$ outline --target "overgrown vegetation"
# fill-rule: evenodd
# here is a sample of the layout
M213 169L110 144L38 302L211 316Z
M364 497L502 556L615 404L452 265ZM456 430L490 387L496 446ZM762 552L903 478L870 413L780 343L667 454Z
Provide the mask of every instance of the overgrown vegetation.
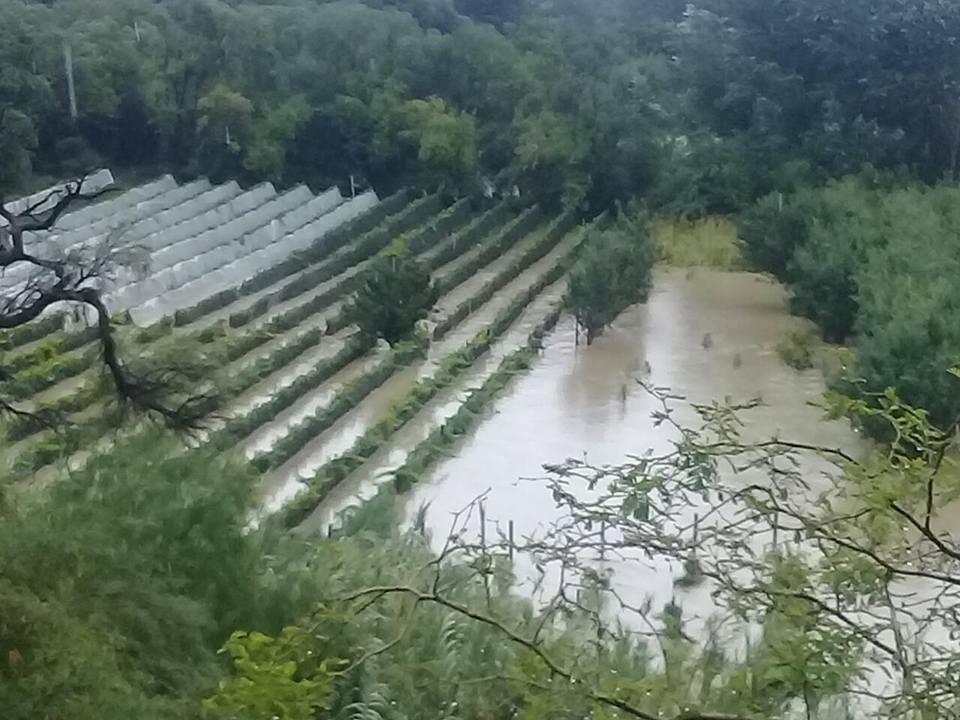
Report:
M905 400L928 409L935 422L946 428L960 416L960 395L947 372L960 358L960 321L954 309L960 300L951 278L960 259L955 240L960 229L960 217L957 213L960 191L951 185L927 186L869 173L788 195L765 198L745 213L740 235L746 255L759 268L773 272L788 285L794 311L814 321L827 341L851 344L856 358L840 386L860 397L869 397L895 386Z

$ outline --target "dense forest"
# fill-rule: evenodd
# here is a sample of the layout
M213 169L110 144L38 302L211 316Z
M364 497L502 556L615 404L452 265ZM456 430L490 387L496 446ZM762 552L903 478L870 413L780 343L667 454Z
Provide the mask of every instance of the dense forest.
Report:
M347 196L371 187L382 198L425 191L454 204L464 198L512 197L568 219L595 221L571 275L567 302L592 343L626 306L647 300L655 258L650 219L727 217L736 223L740 268L768 274L786 287L792 312L809 320L842 361L829 368L829 408L875 440L880 451L861 462L830 448L741 441L737 407L694 406L695 427L679 426L665 393L657 423L675 424L682 439L669 453L613 469L570 464L548 468L555 499L570 521L522 548L540 565L559 564L580 574L575 598L561 592L542 608L511 593L515 540L498 548L450 541L438 560L421 523L404 524L387 495L365 505L330 539L291 532L278 521L251 525L252 468L163 431L102 452L37 494L0 488L0 716L13 720L206 718L211 720L605 718L722 720L786 717L856 717L853 700L909 720L955 717L960 707L960 653L954 644L960 553L934 520L935 510L960 496L950 443L960 421L960 4L935 0L224 0L0 0L0 201L106 166L127 186L168 171L179 179L340 189ZM709 576L720 603L756 631L731 642L713 627L706 642L690 639L679 605L634 609L650 633L611 628L604 598L610 582L581 563L601 526L632 548L680 562L693 582ZM748 556L749 536L736 521L714 535L730 554L712 565L696 553L709 530L677 524L686 498L706 493L725 463L765 471L781 490L715 499L719 509L733 502L773 534L807 539L823 555ZM363 351L385 339L397 355L439 294L423 267L398 256L379 256L345 316L364 332ZM812 452L837 468L843 501L813 511L796 503L807 484L790 469L796 452ZM934 582L940 598L921 612L898 594L903 579ZM897 612L910 627L945 629L952 642L905 641ZM574 499L570 482L596 487L614 476L606 503ZM878 667L897 680L897 691L853 692ZM0 364L0 410L13 376Z

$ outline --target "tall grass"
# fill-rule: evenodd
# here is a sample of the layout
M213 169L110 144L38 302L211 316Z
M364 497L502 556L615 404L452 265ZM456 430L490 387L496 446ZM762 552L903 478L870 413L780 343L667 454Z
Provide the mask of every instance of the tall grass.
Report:
M732 220L723 217L713 216L695 220L684 220L668 218L657 219L652 224L652 230L655 241L658 261L671 266L680 267L703 267L729 271L743 269L737 239L737 230Z

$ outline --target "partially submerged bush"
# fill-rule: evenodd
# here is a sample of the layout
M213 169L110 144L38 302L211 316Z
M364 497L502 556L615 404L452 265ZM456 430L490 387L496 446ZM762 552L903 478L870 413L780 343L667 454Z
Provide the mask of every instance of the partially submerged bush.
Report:
M654 251L646 216L637 215L631 218L622 218L614 227L607 229L594 228L589 230L581 258L571 273L567 296L567 302L578 322L586 331L588 345L628 306L646 300L652 284L652 271Z

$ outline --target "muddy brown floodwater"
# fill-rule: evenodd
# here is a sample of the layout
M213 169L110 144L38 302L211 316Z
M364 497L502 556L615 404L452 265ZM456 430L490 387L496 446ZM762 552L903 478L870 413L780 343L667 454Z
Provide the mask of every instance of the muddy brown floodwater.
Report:
M774 348L799 321L788 314L783 287L756 274L708 271L659 270L648 303L629 309L590 347L576 346L573 320L565 319L545 341L544 351L531 370L518 380L478 429L451 458L436 467L403 501L409 513L428 503L427 524L439 546L449 530L451 515L486 490L487 522L515 522L518 537L554 520L557 512L545 483L529 479L543 476L542 465L585 456L595 464L623 462L628 454L640 454L649 448L666 449L673 434L667 427L655 427L650 415L659 405L635 380L639 377L656 386L667 387L695 402L762 399L764 405L743 415L745 439L769 439L774 433L794 440L843 448L860 455L867 445L845 422L827 422L816 406L825 388L819 369L800 373L784 365ZM650 596L656 606L672 599L677 568L645 562L611 563L616 587L634 602ZM707 587L684 593L684 611L702 619L713 610Z

